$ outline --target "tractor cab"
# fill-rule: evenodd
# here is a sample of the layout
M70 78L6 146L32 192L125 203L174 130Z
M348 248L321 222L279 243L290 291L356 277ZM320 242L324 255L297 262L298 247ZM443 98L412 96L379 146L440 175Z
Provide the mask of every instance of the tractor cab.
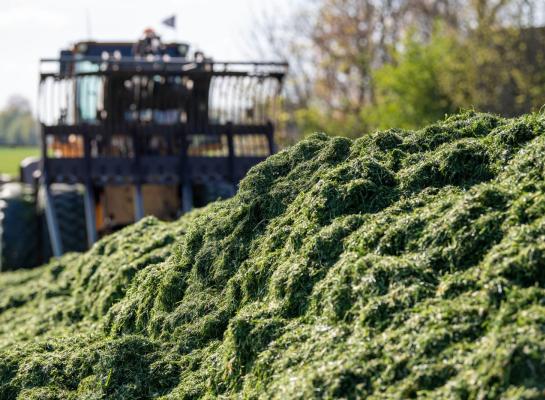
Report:
M218 62L200 52L191 53L187 43L162 43L149 32L137 42L78 42L69 49L62 50L58 58L41 60L39 96L39 117L42 135L41 184L44 198L46 223L54 255L59 255L70 249L65 245L62 210L55 206L55 192L59 186L77 189L83 198L81 218L85 223L86 242L90 245L100 236L149 215L172 219L196 206L234 194L237 185L250 168L274 152L274 123L279 95L287 68L286 63L268 62Z

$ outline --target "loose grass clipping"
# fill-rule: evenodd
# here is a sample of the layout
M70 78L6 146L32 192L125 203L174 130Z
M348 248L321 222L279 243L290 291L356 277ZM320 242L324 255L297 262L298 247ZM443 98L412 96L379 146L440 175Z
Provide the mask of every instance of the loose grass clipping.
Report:
M100 241L87 254L70 254L41 268L0 275L0 399L136 399L257 398L296 399L319 398L542 399L545 391L545 115L535 114L511 120L485 114L463 113L418 131L388 130L353 140L316 134L251 169L234 198L194 211L171 224L148 218Z

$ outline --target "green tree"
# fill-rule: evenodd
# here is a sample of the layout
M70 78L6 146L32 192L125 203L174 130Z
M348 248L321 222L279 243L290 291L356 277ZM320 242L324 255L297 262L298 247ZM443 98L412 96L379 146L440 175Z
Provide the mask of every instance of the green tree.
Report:
M539 28L539 18L545 16L545 4L536 0L308 0L315 10L302 31L298 23L292 34L281 38L303 46L278 45L282 40L274 41L276 48L291 49L283 55L294 66L298 59L307 60L301 81L305 82L304 101L289 101L294 97L288 89L285 104L290 106L285 118L303 134L320 131L356 137L372 129L396 126L409 127L422 126L461 108L470 108L512 116L539 109L545 102L545 28ZM289 88L297 78L286 81ZM268 38L279 38L273 34Z
M39 134L38 126L37 122L32 114L30 106L27 100L19 96L14 96L8 100L8 104L4 110L0 111L0 145L34 146L38 144Z
M447 114L457 111L458 104L453 100L448 90L448 83L456 76L463 79L463 74L459 67L460 56L463 52L463 47L453 35L439 35L440 30L436 30L429 42L424 43L420 41L416 32L411 32L403 43L402 50L393 52L393 63L387 64L377 69L374 73L373 78L375 90L375 101L373 105L361 110L360 115L367 126L374 128L386 128L390 127L413 128L426 125L443 117Z

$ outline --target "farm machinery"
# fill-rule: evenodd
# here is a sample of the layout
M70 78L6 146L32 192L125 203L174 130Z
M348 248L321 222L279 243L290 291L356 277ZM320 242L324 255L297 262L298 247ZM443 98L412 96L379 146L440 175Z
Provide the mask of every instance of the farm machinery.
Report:
M104 235L149 215L170 221L194 207L233 195L239 182L250 168L275 151L274 124L278 96L287 70L286 63L262 62L217 62L200 52L190 53L186 43L161 43L156 38L135 43L79 42L70 49L61 51L59 58L41 60L38 113L41 130L41 158L33 160L25 160L21 166L21 182L2 185L0 189L0 261L3 270L33 266L70 251L83 251Z

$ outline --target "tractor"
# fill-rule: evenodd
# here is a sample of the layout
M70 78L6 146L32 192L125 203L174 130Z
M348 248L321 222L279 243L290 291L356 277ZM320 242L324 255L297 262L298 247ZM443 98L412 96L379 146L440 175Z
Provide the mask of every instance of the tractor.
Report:
M41 131L41 158L23 161L20 182L0 185L0 267L5 270L38 265L67 252L86 250L101 237L149 215L165 220L172 220L196 207L233 195L239 182L250 168L275 152L274 125L279 96L288 66L281 62L217 62L198 51L191 54L189 44L179 42L161 43L158 38L148 37L135 43L83 41L60 53L60 57L40 60L38 115Z

